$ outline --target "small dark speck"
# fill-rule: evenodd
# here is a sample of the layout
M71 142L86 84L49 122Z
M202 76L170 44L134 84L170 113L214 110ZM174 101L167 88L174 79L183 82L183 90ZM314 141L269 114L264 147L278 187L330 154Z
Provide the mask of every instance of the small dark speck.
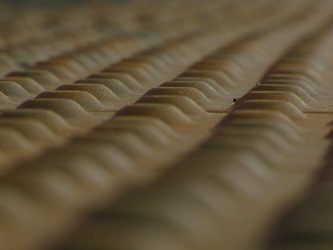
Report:
M21 68L25 69L29 67L29 63L27 62L20 62L19 64Z
M237 103L235 102L239 101L235 98L233 98L233 102Z

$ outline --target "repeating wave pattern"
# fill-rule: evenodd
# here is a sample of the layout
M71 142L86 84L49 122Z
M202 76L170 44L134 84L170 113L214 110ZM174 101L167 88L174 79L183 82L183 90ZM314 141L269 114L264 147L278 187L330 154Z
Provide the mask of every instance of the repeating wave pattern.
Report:
M333 247L331 187L333 90L333 42L333 2L326 0L286 1L263 0L245 1L216 0L200 1L183 0L179 1L128 1L116 4L85 1L81 4L52 6L0 3L0 250L258 250L263 249L286 250L325 250Z

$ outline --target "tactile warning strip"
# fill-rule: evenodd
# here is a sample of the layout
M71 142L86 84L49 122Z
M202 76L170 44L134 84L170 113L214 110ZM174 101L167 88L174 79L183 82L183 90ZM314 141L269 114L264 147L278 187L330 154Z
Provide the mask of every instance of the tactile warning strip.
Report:
M329 140L324 137L330 130L332 107L331 87L333 58L331 51L333 4L329 1L255 1L238 3L231 1L182 1L164 2L93 3L40 9L33 5L15 7L4 3L3 8L9 15L0 17L0 31L10 34L0 39L0 110L0 249L9 250L56 249L87 250L105 249L138 250L265 249L273 234L277 239L271 242L272 247L298 247L298 241L286 241L290 235L281 225L275 235L273 228L283 214L295 204L318 179L316 173L329 169ZM14 11L22 14L22 20L9 21ZM5 29L7 23L22 36ZM302 247L308 243L299 240Z

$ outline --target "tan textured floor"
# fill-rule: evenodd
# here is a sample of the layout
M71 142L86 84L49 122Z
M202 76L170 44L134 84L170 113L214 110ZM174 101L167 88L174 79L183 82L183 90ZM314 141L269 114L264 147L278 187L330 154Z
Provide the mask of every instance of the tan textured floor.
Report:
M92 2L62 5L17 5L1 3L0 11L0 250L302 250L333 250L332 156L333 84L333 2L329 0L261 0L245 1L217 0L199 1L183 0L179 1L130 1L114 4Z

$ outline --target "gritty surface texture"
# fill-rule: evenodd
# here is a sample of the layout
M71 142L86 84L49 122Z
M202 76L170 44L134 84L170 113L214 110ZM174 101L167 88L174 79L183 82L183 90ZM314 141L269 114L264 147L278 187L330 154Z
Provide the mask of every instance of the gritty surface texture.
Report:
M257 250L264 249L285 250L332 249L333 235L331 185L333 89L333 49L332 2L328 0L267 1L199 1L184 0L180 1L81 1L65 2L37 1L1 3L0 18L0 250Z

